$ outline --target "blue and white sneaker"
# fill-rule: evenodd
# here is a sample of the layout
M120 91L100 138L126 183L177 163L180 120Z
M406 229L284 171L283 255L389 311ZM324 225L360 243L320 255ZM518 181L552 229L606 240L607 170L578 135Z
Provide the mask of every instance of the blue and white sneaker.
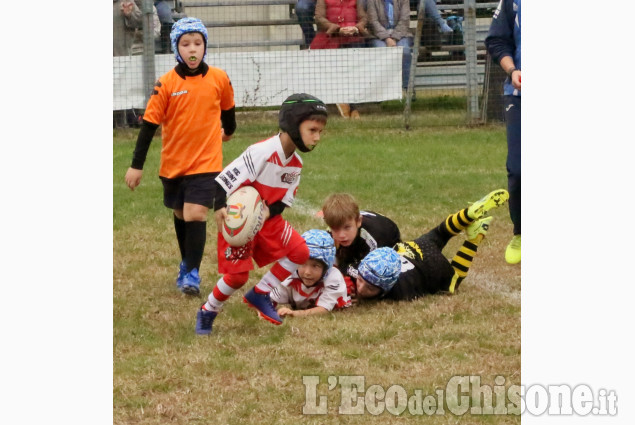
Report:
M177 289L181 289L183 285L183 280L186 274L187 274L187 270L184 262L182 260L179 265L179 272L177 277L176 282Z
M195 331L197 335L207 335L211 334L212 330L212 324L218 313L217 312L204 310L201 305L198 311L197 315L197 319Z
M278 314L274 307L269 294L262 294L255 292L254 288L253 288L245 294L242 300L254 309L258 310L258 316L276 325L282 324L282 318Z
M184 277L182 283L181 290L184 294L191 295L199 295L200 291L200 284L201 280L198 273L198 269L194 268L188 273Z

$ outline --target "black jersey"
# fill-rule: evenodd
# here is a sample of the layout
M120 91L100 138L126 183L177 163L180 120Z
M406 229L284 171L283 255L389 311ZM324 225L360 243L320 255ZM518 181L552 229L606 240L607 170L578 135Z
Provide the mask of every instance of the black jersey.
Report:
M431 241L428 234L412 241L397 244L394 248L401 257L401 272L395 285L383 298L395 300L411 300L429 294L433 294L443 291L448 291L454 275L454 270L450 263L443 255L439 246Z
M353 279L357 277L357 268L362 259L371 251L379 247L392 247L401 241L399 228L392 220L380 214L369 211L361 211L362 220L362 224L355 239L350 246L346 247L341 246L337 248L336 255L336 261L338 269L346 276L350 276Z

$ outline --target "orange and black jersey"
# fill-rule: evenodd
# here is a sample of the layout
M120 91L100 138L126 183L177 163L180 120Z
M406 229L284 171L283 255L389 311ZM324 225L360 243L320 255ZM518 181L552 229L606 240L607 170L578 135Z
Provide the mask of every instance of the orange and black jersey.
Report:
M336 258L337 268L341 271L344 276L348 276L355 279L357 275L357 268L362 259L371 251L380 247L392 247L396 244L401 241L400 232L397 224L388 218L380 214L369 211L361 211L362 223L356 237L350 246L346 247L342 246L337 247L336 254Z
M158 126L162 124L162 148L159 175L168 178L204 173L219 172L223 169L221 127L228 136L234 133L236 127L234 111L234 92L228 76L224 70L202 63L196 73L190 75L185 65L180 64L158 79L148 102L133 159L132 168L142 169L150 142Z

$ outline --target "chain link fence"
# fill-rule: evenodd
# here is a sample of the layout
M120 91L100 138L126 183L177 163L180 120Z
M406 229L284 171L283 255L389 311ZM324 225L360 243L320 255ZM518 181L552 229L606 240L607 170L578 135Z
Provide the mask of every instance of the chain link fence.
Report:
M381 110L378 105L389 105L403 117L405 127L409 128L411 117L421 113L416 107L426 98L448 96L464 100L466 124L501 118L499 98L504 77L497 66L490 66L484 42L497 2L476 0L392 0L392 21L384 0L355 0L191 0L187 1L113 0L113 123L115 127L133 126L138 123L155 80L177 64L168 39L172 23L185 16L202 19L209 32L206 63L226 70L232 81L237 109L275 107L293 92L307 92L319 97L344 117L371 116ZM341 28L354 27L352 36L327 35L334 26ZM386 37L387 31L393 38L397 45L393 47Z

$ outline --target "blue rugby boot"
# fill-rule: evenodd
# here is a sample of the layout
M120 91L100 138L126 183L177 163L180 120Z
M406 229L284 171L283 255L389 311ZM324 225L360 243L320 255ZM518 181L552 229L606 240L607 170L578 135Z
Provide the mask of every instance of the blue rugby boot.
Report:
M259 317L268 321L276 325L282 324L282 318L278 314L273 305L269 293L263 294L257 293L253 287L252 289L245 294L242 300L251 307L257 309Z
M207 335L211 334L213 322L216 317L218 313L213 311L204 310L202 305L198 311L197 316L197 320L196 324L195 331L197 335Z
M177 277L176 282L177 289L181 289L183 285L183 280L186 274L187 274L187 270L184 262L182 260L179 265L179 272Z
M199 295L200 291L200 284L201 280L198 273L198 269L194 268L188 273L184 277L182 283L181 290L184 294L191 295Z

